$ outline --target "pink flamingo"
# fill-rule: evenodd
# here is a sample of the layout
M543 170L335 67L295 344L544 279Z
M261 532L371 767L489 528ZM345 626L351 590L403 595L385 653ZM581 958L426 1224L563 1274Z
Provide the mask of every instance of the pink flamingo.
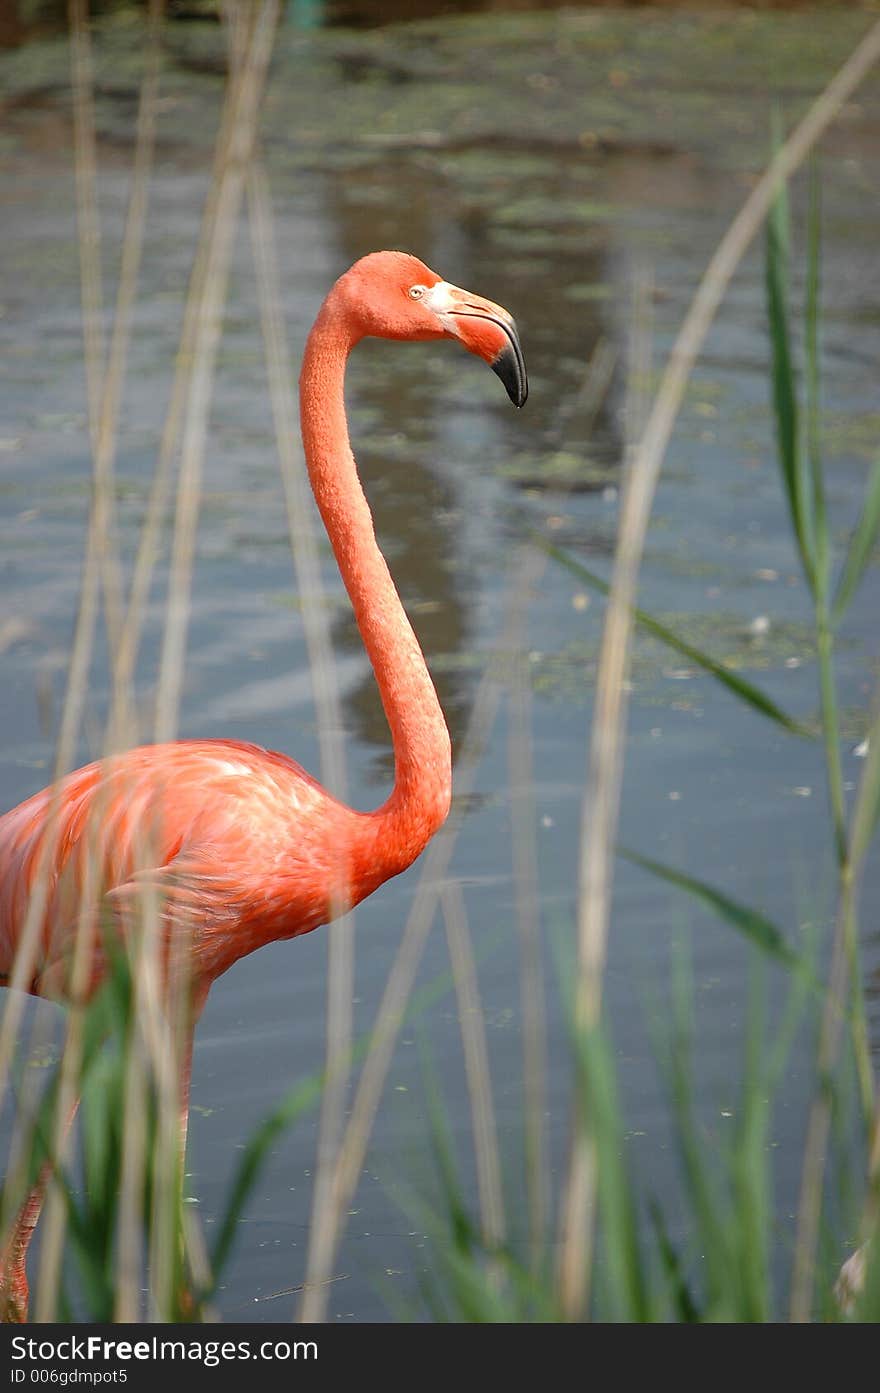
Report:
M146 879L161 892L161 935L166 964L182 947L188 959L191 1021L181 1083L182 1143L185 1147L192 1032L213 981L240 958L265 944L309 932L363 899L414 861L447 817L452 792L449 732L423 656L378 545L349 441L343 391L348 352L365 336L414 341L453 338L493 367L517 407L527 400L527 379L516 327L506 309L446 282L414 256L383 250L360 259L336 282L324 302L307 341L300 381L301 427L310 480L377 681L392 738L395 761L394 789L380 809L364 814L337 801L288 756L232 740L185 740L138 749L86 766L0 817L0 980L9 980L42 856L50 888L29 992L61 999L69 994L70 963L87 866L99 859L98 879L120 935L125 933L126 912ZM41 1209L45 1173L24 1203L0 1261L0 1291L6 1319L27 1319L26 1254ZM100 980L103 964L97 942L87 972L92 988ZM145 834L150 846L150 870L143 869Z

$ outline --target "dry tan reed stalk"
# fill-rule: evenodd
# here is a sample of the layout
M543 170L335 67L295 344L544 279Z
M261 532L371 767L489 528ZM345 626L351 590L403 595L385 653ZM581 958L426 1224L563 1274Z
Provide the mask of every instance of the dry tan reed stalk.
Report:
M115 312L106 368L95 448L95 474L106 482L104 489L110 510L114 505L113 486L119 415L143 248L150 177L153 165L161 59L160 32L165 0L149 0L147 38L137 114L132 181L124 233ZM107 518L102 562L109 649L114 676L117 671L123 624L121 609L123 584L116 550L109 545L113 534L112 515ZM134 719L128 687L115 693L116 719L109 722L105 742L106 753L130 743Z
M340 1238L342 1217L351 1200L365 1154L397 1036L405 1014L415 978L463 818L461 808L473 788L477 764L497 717L510 652L515 649L523 634L524 616L530 597L549 561L546 553L529 541L520 546L510 569L514 580L497 660L490 664L480 683L456 768L454 806L448 823L426 852L413 905L376 1017L372 1038L333 1176L333 1207L338 1227L333 1239L331 1262ZM589 431L610 384L617 355L601 340L591 357L581 387L558 422L556 449L564 447L564 436L581 407ZM323 1318L328 1294L325 1283L318 1289L305 1288L298 1319L313 1322ZM543 1001L538 1002L538 1014L543 1015Z
M104 358L100 256L100 237L95 190L96 164L91 48L85 0L70 0L69 13L72 33L70 46L78 242L80 257L81 298L87 389L88 416L94 459L94 482L90 523L90 550L99 551L106 496L98 471L96 446ZM10 1192L18 1193L17 1173L26 1163L37 1104L34 1098L31 1108L23 1107L19 1121L19 1148L11 1150L7 1172ZM21 1012L13 1001L12 1009L4 1013L4 1028L9 1019L9 1031L0 1036L0 1057L4 1057L7 1043L11 1052L13 1033L17 1035ZM31 971L25 964L17 979L14 968L10 986L27 981ZM89 653L96 611L92 603L88 643ZM36 920L30 934L25 930L23 939L33 938L36 931ZM4 1067L0 1098L6 1081L6 1071Z
M93 505L90 524L102 577L111 657L118 642L122 585L114 543L114 467L119 411L142 249L149 173L152 163L159 64L159 24L163 7L162 0L150 0L149 31L139 103L132 188L128 208L112 334L106 365L99 361L102 335L91 326L100 325L101 307L100 233L96 194L97 171L90 40L85 9L80 3L71 6L78 220L81 255L82 296L93 457ZM38 1317L48 1319L55 1310L67 1211L55 1186L50 1184L43 1223L44 1238L38 1287ZM78 1089L83 1028L82 1007L76 1004L69 1014L52 1152L58 1163L63 1160ZM93 895L99 893L96 886L83 885L79 931L75 941L73 975L80 985L72 993L78 1002L94 944ZM100 801L88 833L91 841L100 837ZM96 878L91 857L86 879Z
M64 1164L71 1119L78 1103L86 1007L83 1003L90 976L97 933L97 924L93 909L98 895L98 873L94 862L90 857L86 863L74 946L70 983L72 1005L68 1013L68 1023L61 1063L55 1126L51 1153L54 1168ZM53 1178L49 1185L46 1199L35 1316L38 1323L55 1320L66 1226L66 1206Z
M341 737L342 711L328 616L328 600L322 579L318 537L313 518L314 511L298 438L298 412L292 389L294 374L282 318L279 267L268 183L262 164L256 160L249 170L247 187L271 399L291 545L298 590L303 599L302 616L318 718L322 779L335 797L344 798L346 785L345 747Z
M204 257L203 278L199 278L199 309L192 338L192 369L187 385L165 626L156 703L155 738L158 742L172 738L176 732L184 663L193 560L201 494L201 480L216 359L221 334L233 240L255 141L259 111L273 47L279 12L278 0L243 7L240 60L231 70L215 168L215 197L205 243L199 245ZM176 1233L176 1203L179 1164L180 1072L181 1049L189 1050L188 1002L180 984L187 964L183 957L171 974L177 985L170 1001L172 1031L153 1037L153 1060L159 1092L159 1124L161 1164L155 1175L158 1211L167 1222L153 1228L150 1258L154 1276L152 1295L154 1314L163 1319L172 1308Z
M326 787L339 799L345 798L346 782L342 714L311 502L301 451L297 446L296 409L291 387L294 377L280 309L280 279L268 187L263 167L255 161L248 174L248 196L272 406L294 564L299 589L319 733L322 777ZM329 1279L334 1235L341 1217L333 1211L332 1176L342 1132L349 1079L353 1035L354 955L353 915L335 917L328 927L328 965L325 1062L306 1274L307 1291ZM342 844L338 849L340 873L344 873L348 850Z
M333 1175L333 1212L341 1215L350 1201L363 1160L392 1054L436 909L440 885L447 872L457 827L455 822L449 831L436 837L424 859L419 889L376 1016L370 1047L359 1082ZM458 780L458 797L464 797L472 785L477 763L476 750L481 749L497 715L502 690L496 681L485 678L479 689L469 725L470 742L475 752ZM305 1292L299 1318L309 1322L323 1318L327 1293ZM334 1234L334 1251L339 1236Z
M334 1168L332 1202L334 1214L342 1216L350 1203L362 1164L397 1037L404 1019L414 980L434 917L462 819L461 807L473 789L480 757L497 716L503 689L502 661L492 663L479 684L457 766L456 795L448 822L429 846L421 861L422 868L413 904L375 1019L369 1050L357 1086L349 1119ZM322 1320L326 1309L327 1287L304 1292L298 1319L305 1321ZM510 650L510 628L501 636L500 651L503 656ZM341 1232L334 1233L330 1262L335 1254ZM522 568L513 569L519 579L518 590L522 593Z
M108 623L112 630L116 573L112 565L112 461L122 366L128 334L130 301L136 279L143 210L134 203L126 230L126 244L137 243L133 256L124 257L110 365L104 380L100 239L95 183L97 170L92 87L92 59L86 4L73 0L70 7L75 166L82 302L90 432L93 452L93 490L81 601L56 761L56 777L70 765L85 694L94 631L99 571L104 575ZM50 809L50 827L41 861L37 892L30 906L10 985L26 985L33 972L38 927L45 898L44 879L55 845ZM23 1002L6 1009L0 1054L5 1059L0 1090L5 1086L8 1055L18 1029ZM59 1108L56 1138L60 1155L69 1129L67 1107ZM66 1092L76 1067L76 1050L72 1048L65 1062ZM21 1133L28 1131L27 1120L22 1118ZM51 1237L45 1251L54 1251Z
M89 25L88 0L68 0L70 37L75 177L82 316L89 427L93 457L93 522L104 586L107 623L111 638L118 630L119 569L113 566L115 517L112 456L119 387L124 373L114 369L113 351L105 360L100 222L97 195L97 151L94 108L93 57Z
M175 378L134 576L119 660L114 673L117 714L127 691L136 655L143 610L157 550L159 528L170 481L170 469L182 418L187 413L180 497L185 497L188 511L184 517L178 509L171 588L176 597L178 617L184 616L184 625L176 630L176 641L185 643L185 615L198 510L200 470L216 345L221 325L230 250L242 187L242 172L253 136L260 97L273 42L277 6L243 7L251 30L244 43L251 43L227 92L209 194L187 300ZM176 720L174 663L182 660L174 654L170 628L166 630L164 686L161 677L156 729L170 731ZM179 1067L163 1048L158 1071L176 1106L164 1110L166 1155L176 1153L177 1141L172 1144L170 1114L177 1128ZM185 990L176 992L172 1038L180 1037L185 1028ZM154 1041L161 1049L166 1038L160 1034Z
M574 1027L577 1032L595 1028L599 1022L602 980L611 899L612 865L620 798L627 699L627 677L640 565L650 505L645 506L644 490L650 486L642 460L630 444L625 451L619 531L599 659L589 755L589 771L582 804L578 894L578 975L574 1004ZM589 1118L584 1113L581 1089L575 1093L568 1183L563 1191L559 1227L559 1288L564 1311L572 1319L587 1307L595 1217L596 1156ZM651 364L650 284L641 273L634 282L632 342L625 417L628 439L635 441L643 418L641 403Z
M151 35L139 107L135 170L126 228L114 327L106 375L103 380L103 334L101 324L100 234L95 191L96 165L91 49L86 6L79 0L71 3L73 93L78 224L90 426L93 444L93 492L79 618L55 766L56 778L69 767L81 717L96 611L95 585L98 570L103 570L110 629L114 587L104 565L109 555L107 543L112 507L112 465L125 360L142 244L147 178L152 155L158 51L157 23L162 9L161 0L151 0ZM34 967L30 945L22 954L17 984L28 980ZM26 928L22 945L29 945L34 933ZM55 843L50 833L46 846L47 860Z
M456 993L467 1081L471 1108L482 1238L490 1253L499 1248L506 1235L502 1178L487 1042L476 967L463 897L458 882L448 880L440 893Z
M93 497L67 686L62 711L53 775L55 781L71 766L86 696L97 614L100 561L95 497ZM0 1105L8 1084L10 1063L17 1039L25 1002L24 992L33 978L38 948L39 933L48 900L48 872L56 842L58 801L57 797L52 800L48 815L48 829L35 879L35 890L30 900L8 985L11 989L0 1027ZM6 1190L4 1190L3 1231L9 1218L6 1212Z
M639 480L628 529L632 540L644 535L660 469L691 372L706 335L737 266L765 220L778 187L795 171L880 57L880 23L875 23L807 112L775 156L731 224L707 267L672 349L633 462L633 476ZM590 1164L587 1138L573 1149L564 1205L567 1238L560 1266L560 1300L569 1319L583 1315L589 1278L586 1263L591 1244L591 1196L595 1182L595 1168ZM611 874L609 857L615 831L612 826L601 833L608 857L593 853L588 898L597 900L595 909L587 906L579 924L580 1008L598 1014L602 983L595 972L604 962ZM627 632L609 633L610 615L606 621L608 685L622 682L626 664ZM608 723L602 764L609 773L618 762L619 729ZM637 557L621 553L621 566L630 568L632 584L638 585ZM605 800L605 815L615 812L614 794ZM597 811L593 807L591 828L597 827Z
M509 769L513 874L520 953L520 986L525 1127L525 1173L529 1223L530 1259L534 1270L540 1262L546 1235L546 1222L549 1187L545 1119L546 1097L546 1048L545 995L541 944L533 761L531 674L526 646L526 607L518 615L520 632L514 642L515 653L509 699L508 761ZM546 556L533 547L525 557L525 582L533 592L546 563Z
M173 464L177 449L183 416L188 398L195 356L195 344L210 265L209 252L218 215L218 198L221 151L226 146L232 106L231 93L227 90L212 178L208 193L193 267L188 288L169 404L166 414L130 588L129 601L113 674L114 704L111 713L110 730L122 719L132 680L153 572L159 555L162 526L170 492Z
M347 788L341 705L309 485L298 441L297 408L292 389L294 374L281 312L280 275L268 183L257 149L248 172L247 193L271 401L294 567L302 605L303 623L318 726L322 782L333 795L344 802ZM343 902L331 894L331 921L327 930L328 952L325 1065L317 1144L305 1289L329 1280L334 1236L340 1217L333 1210L332 1176L343 1127L351 1064L355 962L354 915L343 915ZM236 62L241 42L240 16L233 5L228 11L231 55ZM337 847L341 886L344 882L349 849L344 844Z
M174 455L184 412L191 408L195 366L203 359L199 336L211 290L214 294L213 311L219 316L219 274L227 261L234 213L223 193L231 161L243 153L233 140L235 128L249 102L255 119L256 95L252 87L262 85L274 30L274 6L260 12L247 6L256 57L239 63L238 82L227 87L210 188L187 296L171 396L145 518L114 675L114 697L111 731L120 729L141 634L142 620L156 558ZM143 1118L132 1108L128 1113L130 1132L125 1133L125 1204L138 1206L123 1223L128 1246L121 1245L120 1319L139 1302L139 1152L143 1145ZM163 1081L163 1152L167 1159L162 1181L167 1192L174 1178L170 1167L178 1142L170 1136L180 1113L180 1059L167 1060L167 1034L153 1032L141 1046L145 1053L143 1088L148 1072ZM156 964L158 906L147 902L142 907L144 921L132 965L140 1013L163 1009L155 985L145 997L140 979L154 983L160 966ZM188 1249L193 1267L206 1273L206 1259L192 1216L188 1214ZM182 987L174 998L172 1039L181 1039L187 1007ZM168 1233L155 1256L156 1268L167 1275L172 1258ZM149 865L149 850L142 848L141 865ZM132 1058L132 1086L140 1064ZM190 489L189 498L192 502L198 490Z
M262 0L248 17L252 25L241 67L230 75L228 118L221 136L219 177L217 187L217 214L210 232L201 308L195 331L192 372L187 391L171 557L171 570L156 703L155 738L158 743L173 738L176 731L185 653L192 569L201 490L201 478L216 355L221 335L232 243L244 189L247 168L253 148L260 105L273 46L280 0Z
M145 604L158 549L159 530L169 489L172 462L185 412L189 430L189 453L180 473L191 511L183 526L177 513L177 567L170 582L185 610L198 509L200 463L198 452L203 442L216 342L202 334L207 316L214 331L219 333L233 230L241 197L241 170L254 137L257 109L274 38L277 6L242 7L243 55L226 94L210 187L186 303L174 381L132 583L129 605L114 673L114 724L120 719L133 672ZM157 1176L156 1211L166 1217L165 1229L151 1234L151 1265L156 1275L152 1313L167 1312L172 1296L176 1233L172 1232L181 1139L179 1127L181 1055L189 1049L188 961L179 962L171 998L161 994L156 934L145 921L133 967L141 1021L145 1027L143 1064L131 1063L134 1074L140 1067L157 1081L160 1100L160 1148L163 1160ZM120 1222L128 1242L120 1247L119 1318L128 1318L139 1302L140 1229L139 1154L144 1144L143 1121L132 1108L128 1117L134 1132L126 1134L126 1164ZM186 1242L193 1271L207 1273L207 1260L193 1215L188 1215ZM176 699L165 690L156 718L173 724ZM144 915L158 925L159 905L143 905ZM143 849L140 862L150 865L148 850ZM156 1020L167 1023L168 1030L155 1030ZM193 447L197 454L193 479ZM229 178L234 163L236 179Z
M511 678L509 760L511 775L511 820L521 966L521 998L523 1017L523 1069L526 1106L525 1142L531 1259L535 1267L540 1262L546 1238L546 1208L549 1191L544 1130L544 1101L546 1066L543 970L541 956L531 750L531 699L528 660L522 649L525 632L526 605L518 615L522 637L512 645L518 653ZM583 436L588 437L612 383L618 356L612 345L602 338L594 348L580 387L557 413L554 443L556 454L564 452L575 421L581 419ZM545 551L529 546L523 553L523 583L527 590L536 590L549 560ZM563 483L558 492L563 499L569 490ZM511 608L511 623L517 623L516 607Z
M98 538L111 661L115 659L120 636L122 583L114 541L114 472L119 413L143 245L149 180L153 157L160 62L159 30L164 0L150 0L147 44L139 100L132 185L126 220L112 334L101 387L99 417L93 432L95 513L93 522ZM50 1187L43 1224L44 1242L40 1270L38 1310L45 1319L55 1308L67 1211L54 1188ZM82 1023L76 1009L71 1013L63 1063L53 1155L63 1160L62 1146L80 1067ZM95 192L96 165L88 161L91 178L80 195L80 204L88 191L88 217L80 216L80 224L99 231ZM119 743L131 744L133 732L121 730L117 721L117 730L108 729L108 753ZM79 151L82 144L94 158L94 129L77 142L77 170L83 162ZM99 838L102 802L100 797L89 833L91 841ZM90 319L87 297L89 278L83 273L84 323ZM91 92L86 101L75 101L75 107L93 115ZM129 728L132 714L126 708L118 714ZM85 890L82 902L90 919L89 891ZM89 928L85 952L90 952L94 928ZM83 44L82 32L74 36L75 47ZM78 16L74 23L88 35ZM91 274L100 280L100 264ZM78 935L76 953L83 952Z
M526 1177L529 1211L530 1254L533 1265L540 1263L546 1237L546 1215L549 1189L544 1122L546 1055L544 991L538 900L537 855L534 823L530 676L527 656L523 651L527 600L518 613L512 605L511 624L519 624L520 634L512 643L516 658L511 679L509 750L513 866L520 943L521 1006L523 1017L523 1069L526 1115L525 1126ZM616 350L602 338L596 345L580 387L556 415L555 452L562 453L575 420L581 417L583 435L588 436L610 387L617 362ZM548 562L545 551L527 546L522 557L525 593L536 590ZM569 489L563 485L558 492L564 498Z
M215 152L214 164L193 267L188 288L171 392L143 526L113 676L114 703L110 723L113 730L128 697L152 576L159 550L161 529L170 489L171 473L185 411L191 395L192 370L196 357L196 342L204 309L207 283L214 275L214 263L223 169L228 164L231 135L238 113L236 93L230 84L226 92Z
M93 507L88 548L73 661L59 744L58 771L70 765L69 753L72 749L86 687L86 678L94 629L97 578L100 567L95 543L97 510ZM244 79L235 92L235 99L227 105L226 146L219 163L228 169L231 157L239 163L246 152L246 133L253 125L257 91L262 84L272 44L277 5L267 3L255 16L254 28L256 63L247 65ZM179 1110L179 1071L169 1049L167 1032L153 1030L152 1034L153 1064L167 1105L160 1110L165 1121L169 1155L171 1146L169 1116L173 1115L175 1129ZM128 615L129 646L116 670L115 690L118 720L127 683L123 678L130 673L137 644L137 632L147 584L134 585ZM39 875L38 892L33 899L16 968L19 982L26 983L32 973L36 947L36 932L45 907L45 875ZM0 1041L0 1060L6 1052L7 1060L17 1023L14 1011L7 1011L4 1026L5 1035ZM189 304L191 311L189 323L197 328L206 291L203 285L201 295L191 296ZM213 262L210 253L216 246L216 239L205 258L205 282L216 289L216 253ZM229 220L229 211L219 196L212 230ZM141 578L149 571L155 547L142 546L139 560L146 557L146 565L140 568ZM73 1047L74 1041L69 1037L65 1060L68 1079L77 1052ZM191 335L192 358L199 364L199 336L197 331ZM176 430L166 430L169 460L176 438ZM147 519L147 526L162 514L158 505ZM57 1243L53 1243L50 1235L49 1250L57 1254ZM126 277L121 288L121 297L130 283ZM130 269L137 258L130 257L126 264ZM178 379L187 384L187 374L179 374ZM205 381L204 374L197 383L203 390ZM52 844L49 836L46 849L48 854ZM50 1292L52 1284L47 1282L44 1291ZM52 1298L47 1294L43 1301L51 1302ZM181 403L187 393L181 392ZM192 427L192 411L188 422ZM12 985L18 985L14 975ZM255 71L259 80L254 82Z
M89 28L89 0L68 0L70 40L76 195L88 411L93 450L97 442L97 426L101 409L105 350L102 317L103 303L100 230L96 194L97 162L94 110L93 58Z

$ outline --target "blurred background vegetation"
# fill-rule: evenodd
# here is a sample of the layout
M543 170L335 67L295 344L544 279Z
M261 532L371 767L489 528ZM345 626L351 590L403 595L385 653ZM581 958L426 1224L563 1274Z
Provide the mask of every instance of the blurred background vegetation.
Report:
M364 27L418 18L497 12L506 13L560 9L559 0L289 0L288 11L298 22L311 25L325 24ZM67 0L0 0L0 46L20 44L30 37L55 31L66 23ZM220 21L220 0L168 0L166 11L168 19ZM586 0L579 8L708 8L686 0ZM738 7L757 10L817 8L817 0L714 0L710 8ZM95 16L126 10L147 10L147 0L95 0L90 9ZM818 0L818 5L824 8L856 9L862 7L861 0Z

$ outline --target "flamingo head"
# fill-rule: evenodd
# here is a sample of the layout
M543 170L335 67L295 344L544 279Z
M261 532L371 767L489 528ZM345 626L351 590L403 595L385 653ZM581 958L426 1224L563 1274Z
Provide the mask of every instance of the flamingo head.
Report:
M380 251L361 258L337 283L333 293L358 335L407 340L457 339L469 351L484 360L500 378L513 404L522 408L528 394L528 380L516 325L510 313L498 304L446 282L415 256L400 252Z

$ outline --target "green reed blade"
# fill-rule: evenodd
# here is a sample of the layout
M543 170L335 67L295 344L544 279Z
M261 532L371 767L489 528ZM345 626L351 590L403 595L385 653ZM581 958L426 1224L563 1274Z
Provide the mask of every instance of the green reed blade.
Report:
M791 733L807 738L812 738L812 732L784 711L760 689L681 637L660 621L640 608L634 608L633 615L637 626L680 654L711 675L736 696L746 702L761 714L771 719ZM606 596L610 590L610 585L556 545L542 541L542 545L548 554L590 588Z
M317 1102L322 1090L322 1075L314 1075L293 1088L250 1137L238 1166L211 1255L211 1268L215 1285L234 1243L243 1209L258 1177L263 1163L271 1147L283 1132L303 1113Z
M849 542L845 559L838 582L832 613L834 624L840 622L861 581L880 535L880 457L875 462L870 474L858 520Z
M807 271L805 313L805 380L806 442L811 488L810 500L813 526L815 571L817 594L824 599L828 591L830 559L830 543L821 452L820 346L821 228L821 209L818 167L814 159L811 169L809 210L807 225Z
M792 355L788 308L788 283L789 213L786 187L781 184L768 216L765 267L768 324L770 333L772 376L772 400L776 429L777 452L796 540L807 580L814 595L816 590L815 550L811 502L811 488L807 475L807 465L801 445L795 368Z
M701 1320L700 1312L689 1287L679 1255L669 1235L662 1209L656 1199L652 1197L648 1205L649 1213L657 1242L663 1269L672 1294L675 1313L680 1323L697 1323Z
M622 1125L614 1061L604 1029L597 1027L575 1031L576 1054L583 1097L583 1111L595 1150L598 1175L598 1197L601 1225L603 1259L597 1270L604 1279L613 1319L639 1323L650 1319L648 1294L640 1242L636 1203L628 1166L622 1160Z
M683 889L712 908L729 924L772 957L791 968L803 968L802 959L790 946L777 926L759 912L733 899L705 882L678 871L628 849L618 847L618 853L626 859L659 877Z

